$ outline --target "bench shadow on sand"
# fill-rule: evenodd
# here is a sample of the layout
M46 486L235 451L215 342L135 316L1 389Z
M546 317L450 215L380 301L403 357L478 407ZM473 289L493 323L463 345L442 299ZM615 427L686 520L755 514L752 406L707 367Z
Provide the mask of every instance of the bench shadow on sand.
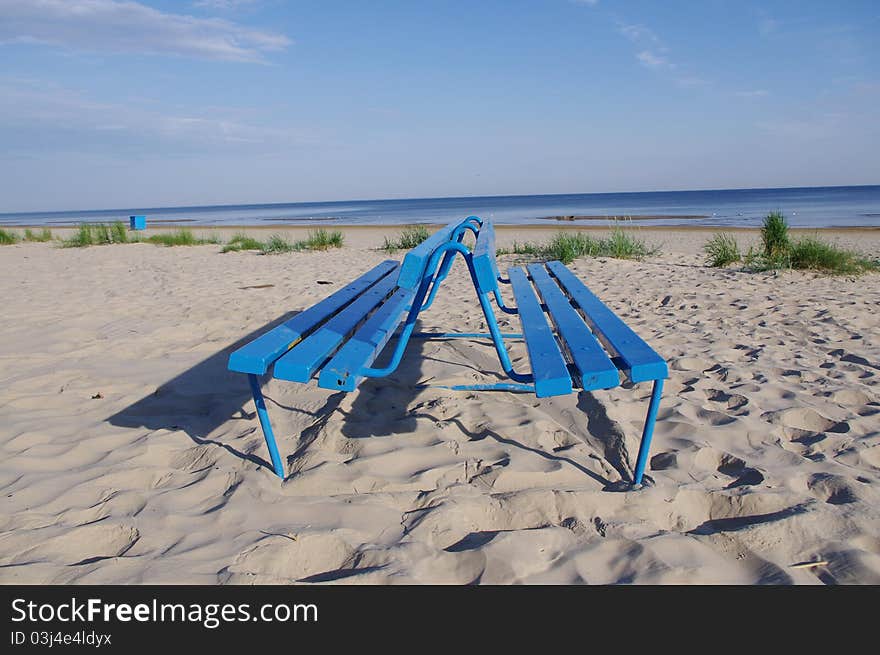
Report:
M253 425L256 416L247 376L226 369L230 353L262 334L295 316L299 312L288 312L251 332L159 386L154 392L143 397L107 419L113 426L154 430L184 431L195 444L218 446L238 458L272 470L267 457L241 451L221 441L209 438L212 433L230 420L243 420ZM288 471L295 469L295 463L306 451L335 411L342 413L342 434L349 438L367 438L414 432L419 418L454 422L469 439L478 440L488 437L504 445L524 450L543 458L569 464L602 485L607 485L609 481L575 461L561 454L545 452L488 429L472 433L455 417L443 419L433 416L423 408L415 411L408 409L423 389L417 386L427 381L421 367L426 359L424 339L413 339L409 344L398 369L386 378L365 380L360 384L349 411L339 409L345 392L331 394L324 405L315 412L280 403L264 392L270 416L281 411L299 412L313 417L315 421L298 435L275 434ZM615 447L618 435L608 428L603 409L592 396L581 391L579 406L588 418L590 427L610 432L604 455L621 474L625 467ZM395 336L374 364L378 367L387 365L396 342ZM479 371L488 378L494 378L499 371ZM462 396L462 402L479 402L479 399L466 400ZM601 434L595 434L596 439L606 441ZM265 446L256 449L265 456Z
M255 454L245 453L225 443L208 438L211 433L228 421L237 419L249 422L257 418L250 389L246 375L227 370L229 354L267 331L289 320L299 312L288 312L244 336L161 385L152 393L143 397L107 419L110 424L118 427L184 431L195 444L219 446L234 456L272 470L269 460ZM316 415L331 412L343 394L334 394L328 401L328 406L314 413L292 407L280 405L267 395L266 402L270 413L286 410Z

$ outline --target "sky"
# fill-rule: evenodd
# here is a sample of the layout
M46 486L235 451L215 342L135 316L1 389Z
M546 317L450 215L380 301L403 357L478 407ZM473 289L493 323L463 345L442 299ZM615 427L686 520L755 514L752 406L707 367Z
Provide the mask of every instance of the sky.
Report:
M880 2L701 0L668 2L611 0L352 1L242 0L0 0L0 212L389 198L872 184L880 184Z

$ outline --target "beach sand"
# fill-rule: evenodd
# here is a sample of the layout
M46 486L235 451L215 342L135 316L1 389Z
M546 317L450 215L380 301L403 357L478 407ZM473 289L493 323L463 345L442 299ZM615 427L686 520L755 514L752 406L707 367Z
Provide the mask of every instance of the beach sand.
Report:
M493 349L487 341L415 341L395 374L347 395L268 379L263 388L289 476L283 484L272 473L245 376L225 371L229 351L388 257L374 248L400 228L345 228L347 246L341 250L265 256L252 252L221 254L219 245L169 249L143 244L64 249L37 242L0 247L0 284L5 309L0 318L0 583L746 583L880 583L880 275L829 277L803 272L749 273L703 267L700 247L712 230L644 228L638 232L663 252L642 262L605 259L578 259L571 269L670 363L671 375L661 404L648 474L654 483L639 492L607 493L605 484L630 477L651 385L543 399L525 394L414 390L411 385L493 382L502 375ZM460 261L418 329L481 332L485 327ZM823 236L874 254L880 250L878 230L839 230ZM560 229L499 229L499 245L542 238ZM525 348L513 345L514 367L528 369ZM755 231L740 231L741 243L757 242ZM504 315L501 324L516 331L518 318ZM520 260L505 255L501 268Z

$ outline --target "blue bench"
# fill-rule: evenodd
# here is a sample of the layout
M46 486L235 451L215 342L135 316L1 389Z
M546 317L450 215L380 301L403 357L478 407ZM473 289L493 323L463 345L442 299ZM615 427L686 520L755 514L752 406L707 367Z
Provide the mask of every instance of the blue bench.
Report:
M260 387L260 376L271 372L274 378L306 384L315 377L320 388L353 392L365 378L387 376L396 370L411 338L491 338L503 370L511 382L450 386L455 390L528 392L543 397L614 388L627 381L633 384L652 380L654 385L630 487L641 487L664 381L669 376L666 362L576 277L568 268L558 261L508 268L506 280L498 273L494 228L491 221L472 216L445 226L406 254L402 262L386 260L337 291L230 354L228 369L247 375L275 473L284 480L285 475ZM476 294L488 326L489 333L413 333L418 314L429 309L458 254L466 262ZM531 372L514 371L504 339L525 339ZM522 333L501 333L494 310L519 315ZM391 339L397 336L388 364L380 368L372 366ZM506 306L499 283L510 284L517 307ZM473 249L463 242L467 231L476 236Z

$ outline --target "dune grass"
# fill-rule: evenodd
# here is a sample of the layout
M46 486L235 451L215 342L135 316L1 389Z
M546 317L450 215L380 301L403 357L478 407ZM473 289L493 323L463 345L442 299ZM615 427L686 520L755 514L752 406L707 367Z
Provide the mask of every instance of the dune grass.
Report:
M395 240L390 240L386 235L382 249L391 254L395 253L399 250L406 250L414 248L430 237L430 232L425 226L417 225L418 226L409 227L400 232Z
M266 242L261 245L262 254L280 254L290 252L296 250L295 244L290 242L286 238L279 234L273 234Z
M313 232L309 232L308 237L304 240L298 241L294 243L295 249L300 250L326 250L330 248L337 248L342 247L344 240L344 236L341 231L337 230L330 232L322 228Z
M235 234L229 242L222 248L221 253L234 252L246 250L262 250L264 246L263 242L251 237L241 232L240 232Z
M703 247L706 257L706 265L714 267L721 267L738 262L742 262L744 270L754 272L785 269L796 270L811 270L836 275L855 275L880 269L880 260L870 258L851 250L842 248L813 236L794 240L790 237L788 225L784 215L777 211L766 215L761 230L761 249L751 247L745 255L741 255L735 238L731 234L717 233Z
M128 243L129 239L126 225L119 220L111 224L99 223L80 223L74 235L62 241L62 247L85 247L95 245L107 245L117 243Z
M26 228L24 234L24 240L30 242L48 242L53 240L53 236L51 230L47 228L43 228L38 233L28 228Z
M568 264L581 257L606 257L624 259L638 259L657 254L660 248L650 246L619 225L614 225L609 236L598 238L579 232L574 233L560 232L553 236L551 240L544 244L528 242L514 242L513 249L498 249L496 254L520 254L538 257L546 261L557 260Z
M151 235L145 239L146 242L167 247L181 246L214 245L221 243L219 236L215 232L207 237L196 237L190 228L180 228L171 232Z
M0 228L0 245L9 245L17 243L22 238L15 232L14 232Z
M789 248L790 244L787 221L782 213L778 211L770 212L765 218L761 230L761 237L764 251L764 255L767 259L771 260L783 257Z
M725 233L716 233L703 247L706 257L706 265L713 267L724 267L740 261L742 257L741 256L738 244L733 235Z
M324 250L341 247L344 242L344 236L340 230L329 232L323 228L309 233L306 239L290 242L283 236L279 234L272 235L265 243L261 244L261 249L264 254L277 254L313 250Z

